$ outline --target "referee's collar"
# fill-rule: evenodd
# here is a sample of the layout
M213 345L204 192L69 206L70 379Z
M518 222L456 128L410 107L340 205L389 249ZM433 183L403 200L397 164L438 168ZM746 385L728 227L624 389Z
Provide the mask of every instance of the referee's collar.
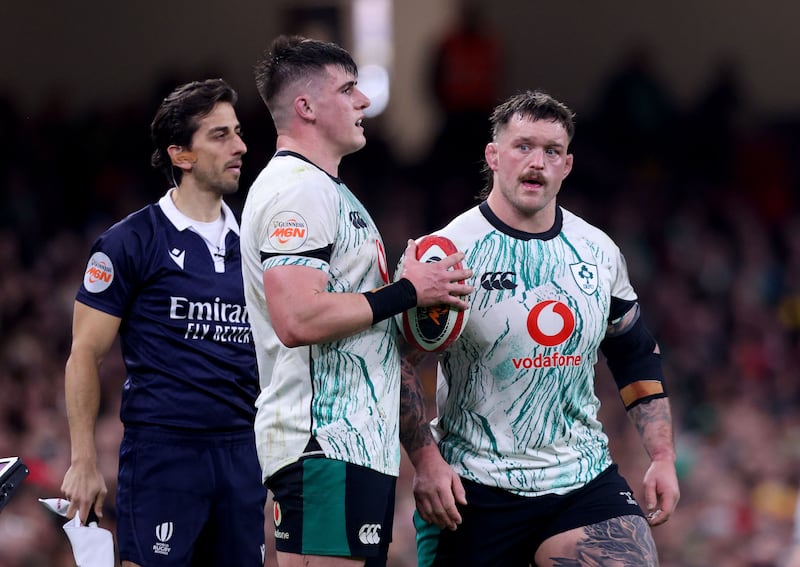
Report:
M195 221L178 210L173 201L171 195L175 188L171 188L159 199L158 204L170 222L180 231L185 230L190 227L198 231L198 226ZM227 234L229 230L239 236L239 227L232 211L223 199L221 205L224 224L223 234Z

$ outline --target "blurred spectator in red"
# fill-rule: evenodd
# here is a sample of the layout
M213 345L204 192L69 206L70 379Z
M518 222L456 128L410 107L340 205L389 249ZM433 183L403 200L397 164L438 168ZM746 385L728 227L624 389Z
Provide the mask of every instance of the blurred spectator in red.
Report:
M486 113L496 104L502 76L501 69L501 48L499 40L487 25L478 3L473 0L462 0L459 6L455 25L444 37L439 45L434 57L432 84L435 96L443 112L449 116L464 114L482 114L483 123L486 119Z
M441 112L442 124L427 162L427 177L432 183L443 218L449 218L473 204L472 199L482 186L481 167L484 147L489 140L488 116L502 94L504 76L501 40L488 24L480 3L475 0L459 0L455 24L448 30L435 48L430 63L430 84L432 92Z

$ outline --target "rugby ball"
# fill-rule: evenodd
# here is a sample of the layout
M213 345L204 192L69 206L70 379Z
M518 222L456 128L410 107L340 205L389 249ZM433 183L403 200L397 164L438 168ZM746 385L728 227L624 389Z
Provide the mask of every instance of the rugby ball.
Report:
M465 326L468 318L467 312L443 304L429 307L416 307L397 315L396 320L402 334L408 343L417 349L428 352L439 352L445 350L459 337ZM417 241L417 259L422 262L436 262L458 251L453 242L446 237L435 235L427 235ZM395 274L396 281L402 273L402 261ZM453 268L461 269L462 265L459 261Z

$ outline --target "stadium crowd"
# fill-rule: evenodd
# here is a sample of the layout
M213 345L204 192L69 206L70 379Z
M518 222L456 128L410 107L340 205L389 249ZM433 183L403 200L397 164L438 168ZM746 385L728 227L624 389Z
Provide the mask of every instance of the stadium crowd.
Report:
M653 530L664 567L769 567L782 565L790 548L800 466L800 208L798 201L800 129L787 119L775 120L752 115L728 68L720 67L719 81L691 106L673 103L645 71L634 66L610 79L595 108L578 114L574 171L566 183L562 202L576 214L584 213L614 238L626 255L632 281L647 307L643 315L662 346L674 418L682 501L670 522ZM69 464L69 442L63 395L64 366L69 348L72 304L87 261L86 254L98 231L161 195L166 187L149 165L148 121L162 91L156 87L153 98L134 106L103 108L79 117L69 116L55 99L34 116L23 117L10 98L0 97L0 454L22 456L31 474L0 514L0 567L68 566L74 563L60 520L48 513L35 498L58 496L61 479ZM380 118L367 124L368 147L344 160L341 175L372 212L386 240L389 262L397 260L406 240L437 228L447 219L473 204L481 185L482 147L448 148L446 157L435 144L424 161L410 164L395 160ZM124 369L118 353L105 361L98 443L109 492L103 525L113 529L117 448L122 429L117 415ZM597 384L613 456L636 491L647 461L601 359ZM238 212L250 182L271 155L275 136L261 107L241 108L240 115L249 148L239 194L229 203ZM403 460L390 565L400 567L415 566L410 464ZM426 377L433 412L433 366Z

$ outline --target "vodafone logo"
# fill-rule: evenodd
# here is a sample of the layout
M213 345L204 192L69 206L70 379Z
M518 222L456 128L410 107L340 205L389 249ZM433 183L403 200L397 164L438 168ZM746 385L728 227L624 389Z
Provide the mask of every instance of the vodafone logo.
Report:
M527 318L527 329L532 339L538 344L544 347L554 347L563 343L571 336L575 329L575 315L567 305L557 300L548 300L539 303L532 309ZM584 363L582 355L566 354L555 351L547 353L540 352L534 356L530 357L512 358L512 363L516 369L537 369L574 366L579 366Z
M540 345L547 347L553 347L566 341L575 330L575 316L567 305L559 301L549 300L537 304L528 315L527 324L528 331L533 340Z
M88 261L84 277L83 283L86 290L91 293L98 293L107 289L113 281L114 275L114 267L109 257L105 254L101 252L95 252Z
M306 241L308 236L308 230L306 222L301 215L292 211L284 211L275 215L268 223L268 229L269 233L268 238L270 243L276 250L285 251L295 250L302 246Z
M280 504L276 501L274 501L273 506L273 519L275 528L274 533L275 538L282 540L287 540L291 539L290 532L279 529L282 522L282 512Z

